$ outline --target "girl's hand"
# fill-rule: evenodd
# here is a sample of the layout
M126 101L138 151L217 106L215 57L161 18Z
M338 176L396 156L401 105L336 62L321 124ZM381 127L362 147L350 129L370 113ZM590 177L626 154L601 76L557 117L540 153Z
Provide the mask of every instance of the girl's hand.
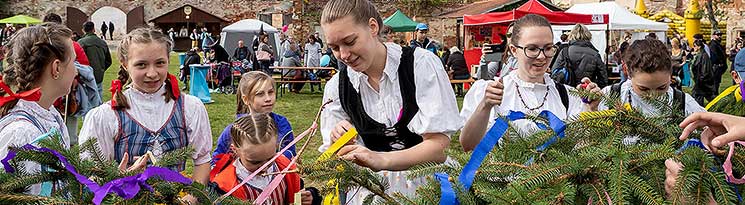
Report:
M301 192L301 204L304 205L312 205L313 199L313 195L309 192L311 191L303 190Z
M363 146L357 145L349 145L341 148L337 154L341 159L354 161L354 163L364 167L367 167L376 172L388 168L388 159L383 156L381 152L374 152Z
M502 78L499 78L499 79L492 82L489 82L486 88L484 95L484 97L481 103L486 108L490 109L494 106L502 105L501 104L504 93L504 86Z
M602 95L602 91L601 90L597 84L592 82L589 78L586 77L581 80L581 84L577 85L576 89L581 90L589 91L596 94L601 95ZM583 97L582 101L590 107L590 110L594 111L598 108L600 101L599 99L584 99Z
M149 155L139 156L140 157L135 157L135 161L132 166L128 167L127 166L129 158L129 154L125 152L120 163L118 167L121 172L129 172L137 170L141 170L145 168L149 159Z
M720 113L702 112L697 112L687 117L679 126L684 129L679 139L684 140L697 128L707 126L701 134L701 142L711 151L715 151L713 147L721 147L731 142L739 140L745 140L745 126L736 126L745 124L745 118Z
M336 124L336 126L331 132L332 143L337 141L338 140L350 129L354 127L350 122L346 120L342 120ZM356 139L354 138L345 144L348 145L352 145L356 144Z

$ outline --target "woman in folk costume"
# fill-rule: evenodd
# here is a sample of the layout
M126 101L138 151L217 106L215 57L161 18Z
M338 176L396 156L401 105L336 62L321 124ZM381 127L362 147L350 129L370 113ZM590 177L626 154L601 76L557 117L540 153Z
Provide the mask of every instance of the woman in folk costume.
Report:
M444 162L446 158L444 151L449 145L451 135L461 128L462 120L459 116L454 93L446 73L439 58L431 52L420 48L414 49L391 43L383 43L379 38L382 22L380 15L369 0L331 0L326 4L321 16L321 27L327 35L325 40L338 60L347 66L340 66L340 72L327 83L324 94L324 102L333 101L323 111L321 118L321 132L323 136L323 144L318 150L323 151L350 129L354 128L360 133L360 137L352 141L338 151L338 155L359 165L378 171L385 170L380 174L387 175L391 189L387 192L398 192L411 195L422 180L409 181L405 177L405 172L396 172L406 170L415 165L430 162ZM358 205L367 194L359 193L353 198L346 198ZM351 191L348 196L354 195L356 191Z
M201 101L193 96L180 93L176 77L168 73L169 57L173 44L167 36L155 29L141 28L132 31L123 38L118 49L121 66L117 79L111 83L112 100L90 111L86 117L80 135L81 143L92 137L96 138L104 156L130 167L130 170L142 167L143 163L134 164L136 157L148 156L150 151L157 160L165 153L189 146L194 147L192 177L195 181L203 184L207 184L210 167L212 137L207 112ZM169 168L176 171L184 171L186 164L185 160ZM146 158L138 162L148 162Z
M464 98L461 116L467 119L460 136L460 141L464 150L473 150L483 137L489 127L494 124L497 114L506 115L511 111L519 111L529 114L537 114L544 110L550 111L559 118L564 120L571 116L577 115L582 111L597 108L598 100L585 105L579 97L568 94L569 86L554 82L546 72L552 57L556 55L558 47L553 44L553 38L550 23L542 16L530 14L515 21L513 25L509 48L510 52L517 58L517 70L495 80L482 80L476 81ZM517 120L512 122L521 133L531 133L539 129L532 120ZM595 92L601 91L595 83L589 83L589 79L585 78L581 81L588 84L585 89Z
M73 62L76 57L71 40L72 31L65 27L55 23L46 23L41 25L28 27L20 30L7 44L7 65L2 71L2 81L0 81L0 115L0 158L5 158L11 145L21 146L32 142L41 135L55 129L62 135L62 142L65 147L69 147L69 135L61 115L53 106L54 101L70 92L73 79L78 74ZM50 196L52 189L51 183L33 184L27 194ZM34 173L43 168L38 164L24 162L24 166L27 172Z

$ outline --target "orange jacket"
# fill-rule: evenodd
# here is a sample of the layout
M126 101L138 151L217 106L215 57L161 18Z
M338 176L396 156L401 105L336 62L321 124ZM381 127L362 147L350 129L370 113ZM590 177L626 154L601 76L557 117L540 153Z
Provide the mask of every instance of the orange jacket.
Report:
M236 169L232 164L236 157L230 154L220 154L216 156L220 159L210 173L210 182L215 184L221 191L227 192L240 183L236 175ZM299 174L295 173L290 173L285 175L284 179L287 186L286 198L289 203L294 203L294 194L301 190L301 180ZM283 170L289 165L290 161L289 159L282 155L275 160L279 170ZM244 200L248 200L245 185L231 194L234 197ZM289 169L296 169L296 165L292 165Z

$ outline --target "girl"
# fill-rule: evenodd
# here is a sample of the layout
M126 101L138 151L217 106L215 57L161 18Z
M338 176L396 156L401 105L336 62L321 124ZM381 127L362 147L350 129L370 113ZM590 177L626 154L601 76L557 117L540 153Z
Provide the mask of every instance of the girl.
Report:
M68 94L77 71L73 63L76 57L72 43L72 31L65 27L55 23L47 23L22 29L8 42L7 65L3 70L0 85L0 116L0 157L4 159L10 145L22 146L35 140L35 138L54 129L59 130L65 147L69 147L69 138L68 131L60 114L52 105L55 100ZM51 189L45 189L43 192L40 184L30 186L29 194L49 196ZM26 171L32 173L38 172L41 168L38 164L24 163Z
M164 153L191 145L195 150L192 156L193 164L192 178L197 182L206 184L208 179L210 157L209 153L212 145L212 138L207 111L199 99L190 95L179 93L176 77L168 73L169 55L173 44L168 37L159 31L147 28L139 28L129 33L120 43L118 50L121 65L117 80L111 81L112 100L90 111L87 115L80 133L81 143L92 137L96 138L104 156L126 165L131 165L136 157L145 155L150 150L156 159ZM170 168L177 171L185 170L186 160ZM126 90L122 90L122 86L126 85L131 81ZM139 164L133 168L139 168Z
M260 64L262 71L270 75L272 74L272 70L269 68L273 62L274 57L276 56L273 49L272 48L269 44L269 39L268 34L264 33L259 37L260 41L258 47L257 55L257 59Z
M493 81L480 80L475 82L464 98L463 107L461 111L461 116L468 119L460 135L460 141L464 150L468 151L473 149L480 142L486 131L493 123L498 114L507 115L511 110L537 114L543 110L549 110L562 120L577 114L589 108L584 106L580 98L573 95L568 95L568 86L555 83L546 72L552 57L557 53L557 47L553 44L550 23L542 16L529 14L514 22L510 41L509 50L517 60L517 70ZM538 129L534 122L529 120L517 120L513 124L526 134ZM590 83L586 89L596 92L600 91L596 84ZM598 101L594 101L591 107L596 108ZM583 79L582 82L589 82L589 79Z
M681 48L680 41L676 38L671 39L671 46L670 53L671 51L672 69L673 67L672 73L672 77L674 80L672 86L677 89L682 90L682 85L681 80L683 77L683 67L686 61L687 61L686 57L687 55L685 51Z
M415 165L431 162L444 162L446 158L444 151L448 146L450 141L449 137L461 127L463 121L458 115L456 100L447 75L439 58L430 51L420 48L403 47L392 43L383 43L379 38L382 22L380 15L372 3L367 0L331 0L325 5L321 19L321 26L324 31L327 43L340 63L340 72L326 84L323 102L334 100L322 111L321 122L321 132L323 136L323 144L318 151L324 151L349 129L354 127L360 133L359 144L352 142L338 151L342 159L352 160L353 162L376 171L383 170L397 171L406 170ZM383 172L388 178L392 188L387 191L412 194L421 180L415 182L406 180L404 172ZM350 197L355 193L350 193L348 198L360 203L365 194L356 194L357 198Z
M294 137L290 123L284 116L272 112L276 99L276 95L274 87L275 81L268 75L259 71L252 71L242 75L239 85L237 95L237 104L236 119L251 113L268 114L272 119L277 129L278 142L280 146L278 150L283 148L288 144L294 140ZM213 154L213 163L220 160L217 155L228 153L231 140L231 130L234 124L230 123L224 130L218 139L217 146ZM283 154L288 158L292 158L295 154L295 147L294 145Z
M304 62L306 67L318 67L320 63L321 51L322 46L318 41L315 36L316 35L312 35L308 37L308 41L305 45L304 49L305 51L305 55Z
M225 194L239 184L246 178L274 156L279 148L277 142L277 129L271 116L266 113L252 113L237 119L230 128L229 132L233 136L230 140L231 153L218 155L219 160L210 173L210 186L220 194ZM301 192L301 201L303 205L320 203L320 196L315 188L308 188L312 191L301 190L302 182L298 173L288 173L283 180L270 196L268 204L292 204L294 200L294 193ZM258 175L247 182L245 186L230 194L239 199L252 201L256 199L265 187L273 180L273 176L266 176ZM268 173L278 172L285 169L290 164L290 158L281 155L276 161L263 172ZM296 169L294 164L290 169Z

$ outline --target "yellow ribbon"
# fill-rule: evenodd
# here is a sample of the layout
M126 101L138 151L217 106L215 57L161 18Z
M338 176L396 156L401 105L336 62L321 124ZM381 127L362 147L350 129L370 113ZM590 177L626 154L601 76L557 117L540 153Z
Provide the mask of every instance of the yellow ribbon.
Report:
M734 92L735 94L735 98L738 102L742 101L742 97L739 90L739 85L733 85L725 90L714 99L708 103L705 109L708 110L714 105L718 103L718 101Z
M342 137L335 142L325 151L319 156L318 161L327 160L331 158L339 149L345 145L358 134L355 128L352 128L346 132ZM341 205L339 194L339 186L335 182L335 180L331 179L326 184L335 186L335 190L334 193L328 194L324 197L323 201L323 205Z

